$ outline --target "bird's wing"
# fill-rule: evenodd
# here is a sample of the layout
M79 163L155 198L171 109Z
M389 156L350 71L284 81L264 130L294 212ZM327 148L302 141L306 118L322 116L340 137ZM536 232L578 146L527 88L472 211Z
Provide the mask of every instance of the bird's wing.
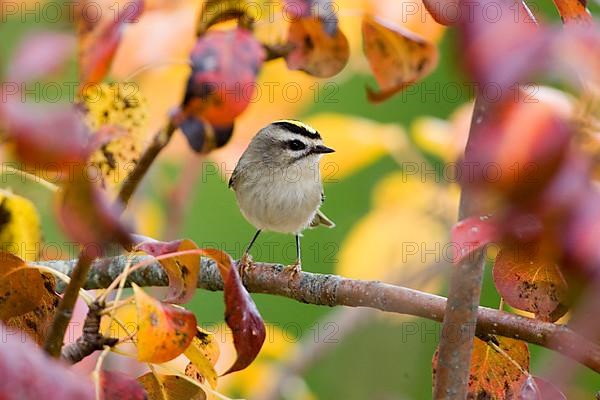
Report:
M230 177L228 184L228 188L232 188L233 187L235 189L234 185L235 187L236 180L239 174L238 171L238 167L236 164L236 167ZM238 164L239 166L239 163Z

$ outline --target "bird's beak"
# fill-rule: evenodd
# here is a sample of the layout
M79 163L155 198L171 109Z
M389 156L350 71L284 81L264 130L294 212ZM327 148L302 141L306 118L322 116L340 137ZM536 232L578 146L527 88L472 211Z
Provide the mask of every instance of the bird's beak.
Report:
M322 154L331 153L335 152L335 150L331 148L327 147L323 145L318 145L314 147L312 152L318 154Z

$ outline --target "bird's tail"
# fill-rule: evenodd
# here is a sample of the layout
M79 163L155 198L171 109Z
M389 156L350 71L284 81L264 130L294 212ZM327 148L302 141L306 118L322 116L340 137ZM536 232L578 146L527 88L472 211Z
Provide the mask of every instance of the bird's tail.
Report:
M313 228L318 227L316 226L322 225L329 228L334 228L336 224L332 221L319 210L318 209L310 224L310 227Z

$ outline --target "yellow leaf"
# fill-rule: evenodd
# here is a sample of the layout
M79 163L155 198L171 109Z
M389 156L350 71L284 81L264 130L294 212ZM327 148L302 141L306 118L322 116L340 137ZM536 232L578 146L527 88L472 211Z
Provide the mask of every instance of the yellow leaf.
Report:
M206 380L214 390L217 385L217 374L214 366L218 358L220 350L213 336L199 330L189 347L185 350L184 355L191 361L192 368L188 365L186 368L186 375L190 376L202 382Z
M424 152L438 157L444 161L449 162L454 162L463 154L469 130L473 107L473 103L469 102L462 105L455 110L447 121L432 117L422 116L415 119L412 124L410 130L411 137L419 149Z
M322 113L303 120L319 131L326 145L336 150L336 152L328 155L321 163L321 174L325 182L335 182L369 165L389 153L408 148L404 130L400 126L393 124L382 124L368 119L333 113Z
M150 372L138 378L139 382L142 384L148 395L148 400L178 400L182 399L197 400L205 400L207 397L203 390L189 382L183 378L175 375L170 375L154 374Z
M27 199L5 190L0 190L0 250L14 254L25 260L32 261L38 259L42 243L40 225L40 219L36 208L32 202Z
M449 242L449 223L445 225L444 220L454 220L451 216L457 208L458 197L454 191L439 187L435 183L412 176L406 176L401 173L395 173L382 180L374 190L374 208L356 224L344 241L340 250L337 274L354 278L398 282L425 290L434 291L438 288L439 281L424 285L418 285L422 282L428 282L425 271L429 268L436 268L450 262L452 247Z
M94 169L92 174L99 174L94 176L109 193L115 194L118 188L136 164L142 152L147 134L148 106L145 97L141 94L138 84L133 82L124 83L103 83L91 86L83 91L81 100L86 109L86 121L91 131L96 135L104 135L99 139L102 143L101 147L90 156L89 163Z

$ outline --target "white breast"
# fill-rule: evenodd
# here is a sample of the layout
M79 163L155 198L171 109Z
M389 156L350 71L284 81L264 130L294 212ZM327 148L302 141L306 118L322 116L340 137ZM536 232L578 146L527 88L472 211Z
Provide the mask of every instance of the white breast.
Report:
M316 169L299 163L286 169L266 173L242 183L236 190L236 197L242 213L249 222L259 229L283 233L299 233L308 226L321 203L322 186L317 165Z

